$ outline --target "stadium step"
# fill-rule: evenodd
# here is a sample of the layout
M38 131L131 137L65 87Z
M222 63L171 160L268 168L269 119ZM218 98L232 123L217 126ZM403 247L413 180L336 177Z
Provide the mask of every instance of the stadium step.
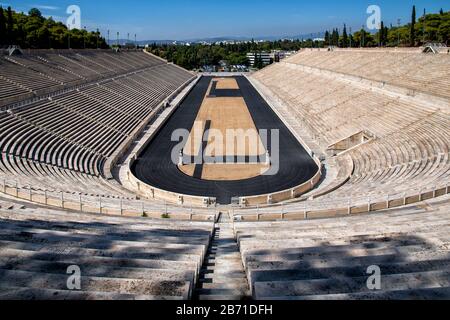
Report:
M285 297L294 296L298 297L307 296L321 295L325 292L328 294L336 294L369 293L371 292L366 286L367 277L335 277L337 278L321 279L317 280L313 279L294 281L260 282L255 282L255 299L267 299L273 297ZM389 275L383 276L383 283L382 287L384 291L400 291L441 288L449 286L449 277L450 273L447 271L432 271L425 272Z
M210 246L207 253L205 261L200 273L200 277L194 298L200 300L245 300L249 298L249 292L248 283L236 239L234 236L232 223L227 213L221 213L218 219Z
M153 300L183 300L183 296L165 296L143 295L123 294L119 293L99 292L72 291L68 290L56 290L39 288L21 287L6 287L4 288L0 288L0 299L5 300L71 300L77 301L84 300L104 300L108 301L127 300L140 300L144 301Z

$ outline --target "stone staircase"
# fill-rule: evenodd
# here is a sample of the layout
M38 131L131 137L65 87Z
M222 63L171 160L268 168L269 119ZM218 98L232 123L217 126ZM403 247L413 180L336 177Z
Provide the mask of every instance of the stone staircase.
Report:
M221 213L215 228L214 235L203 266L200 273L200 278L195 296L198 300L246 300L250 296L247 278L243 267L241 255L234 235L233 226L228 213Z

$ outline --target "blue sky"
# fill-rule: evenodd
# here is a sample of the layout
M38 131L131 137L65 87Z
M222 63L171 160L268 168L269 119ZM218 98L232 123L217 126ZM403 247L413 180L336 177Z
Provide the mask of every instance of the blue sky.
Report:
M4 7L10 5L18 11L28 12L30 8L37 7L47 16L52 16L61 21L65 21L67 17L66 8L72 4L80 6L82 13L82 25L91 30L98 28L104 35L109 28L112 34L121 33L121 38L125 38L127 33L137 34L139 40L168 39L180 40L195 38L227 36L243 36L247 37L270 36L288 36L320 32L335 27L341 27L345 23L354 29L360 28L367 18L366 9L371 4L379 5L382 10L382 18L386 24L396 24L399 17L404 23L410 20L412 4L416 4L419 14L426 8L430 12L437 12L441 8L450 11L450 0L318 0L314 1L298 0L228 0L221 1L213 0L129 0L125 1L111 0L0 0L0 4Z

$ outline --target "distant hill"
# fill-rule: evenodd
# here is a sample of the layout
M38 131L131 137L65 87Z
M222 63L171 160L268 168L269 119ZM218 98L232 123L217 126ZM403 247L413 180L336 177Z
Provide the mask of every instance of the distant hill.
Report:
M143 45L155 43L159 45L164 44L170 44L174 43L175 40L141 40L137 41L137 43L138 45L143 46ZM119 44L121 45L125 45L127 42L134 43L134 39L132 40L131 38L129 41L126 39L119 39ZM117 42L117 40L115 39L113 40L107 41L109 45L115 45Z
M293 40L302 39L307 39L311 38L311 34L303 34L305 35L287 36L261 36L253 38L249 37L229 36L206 38L198 38L179 40L141 40L137 41L138 45L143 46L143 45L155 43L159 45L166 44L172 44L201 43L209 43L226 42L253 41L251 40L260 41L273 41L287 39ZM324 37L324 32L313 34L313 38ZM123 45L128 42L127 39L119 39L119 44ZM117 40L110 40L108 44L113 45L117 43ZM131 43L134 43L134 40L129 39Z

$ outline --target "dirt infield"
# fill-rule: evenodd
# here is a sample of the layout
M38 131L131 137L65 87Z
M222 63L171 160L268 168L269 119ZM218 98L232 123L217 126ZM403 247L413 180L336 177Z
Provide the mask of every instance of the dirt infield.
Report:
M239 86L235 78L216 78L212 80L215 81L217 81L217 85L216 88L220 90L225 89L230 89L235 90L239 89Z
M202 180L217 181L235 181L248 179L256 177L267 171L269 168L268 166L261 164L204 164L201 177ZM183 173L189 176L193 177L195 172L195 163L190 165L186 165L178 167Z

